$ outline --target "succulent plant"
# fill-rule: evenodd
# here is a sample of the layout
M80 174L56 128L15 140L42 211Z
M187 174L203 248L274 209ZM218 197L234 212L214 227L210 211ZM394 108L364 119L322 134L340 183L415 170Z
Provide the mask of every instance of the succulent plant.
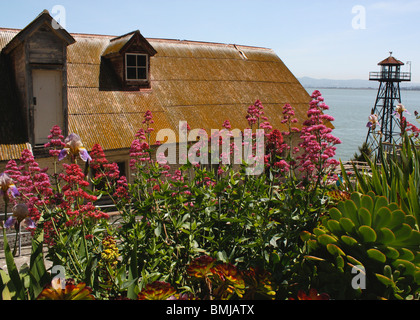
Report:
M317 285L326 279L318 279L323 276L335 279L332 274L341 274L346 281L355 276L350 274L356 268L365 271L367 283L365 289L360 288L353 293L356 297L365 298L405 299L414 298L420 293L420 235L416 218L403 212L396 203L389 203L386 197L376 195L372 192L362 194L354 192L350 199L341 202L329 211L329 215L324 217L320 226L314 229L313 233L305 232L301 236L307 245L308 253L305 260L315 264L318 276ZM351 280L347 285L347 289L354 290L351 286Z

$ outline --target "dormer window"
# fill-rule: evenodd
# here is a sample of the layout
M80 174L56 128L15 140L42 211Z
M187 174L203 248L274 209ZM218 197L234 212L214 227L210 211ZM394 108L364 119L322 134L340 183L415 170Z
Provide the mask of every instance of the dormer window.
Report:
M121 85L121 90L134 90L149 89L151 88L150 73L150 63L151 59L157 52L150 44L140 33L138 30L133 32L116 38L111 39L109 44L102 56L107 62L110 62Z
M126 81L148 81L148 54L140 54L126 53Z

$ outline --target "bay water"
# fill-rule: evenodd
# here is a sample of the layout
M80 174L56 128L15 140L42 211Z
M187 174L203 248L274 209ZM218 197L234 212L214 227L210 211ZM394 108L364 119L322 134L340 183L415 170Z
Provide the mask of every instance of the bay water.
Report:
M366 141L368 130L366 126L368 122L368 118L371 113L372 108L374 108L378 91L374 89L352 89L330 88L322 89L321 87L320 91L330 109L327 113L335 118L333 124L335 128L332 134L341 140L342 144L337 146L336 159L340 159L343 161L347 161L353 158L354 154L359 152L359 147ZM401 90L401 97L402 103L407 109L410 115L406 115L408 121L420 128L420 124L413 114L417 110L420 114L420 91L410 90ZM305 88L311 95L315 88Z

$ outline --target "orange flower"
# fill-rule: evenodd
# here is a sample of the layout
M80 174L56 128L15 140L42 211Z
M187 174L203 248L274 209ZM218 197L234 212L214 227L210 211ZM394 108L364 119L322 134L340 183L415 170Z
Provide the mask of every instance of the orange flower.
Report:
M263 297L269 299L274 299L276 294L272 286L270 278L271 278L271 274L267 271L256 268L251 268L244 272L245 281L248 287L246 294L244 298L246 300L255 300L255 296Z
M216 266L212 269L213 273L218 276L219 279L215 279L220 285L214 292L215 296L219 297L223 300L228 300L235 292L238 297L242 298L245 290L245 282L243 278L242 274L236 267L231 264L224 263Z
M176 293L176 291L169 283L158 281L153 282L153 283L146 285L145 289L142 290L138 295L138 300L166 300L168 299Z
M316 289L310 289L309 294L309 296L302 290L298 292L298 300L330 300L330 298L328 294L323 293L319 295ZM290 300L294 300L296 299L290 298Z
M95 300L94 296L90 293L92 292L91 288L87 287L85 283L80 283L75 285L73 280L67 280L64 287L60 278L56 278L52 280L51 285L47 286L41 293L36 300Z
M212 271L211 270L214 265L216 261L216 260L208 256L201 256L201 257L194 259L188 267L187 270L188 275L193 277L200 278L206 278L212 275Z

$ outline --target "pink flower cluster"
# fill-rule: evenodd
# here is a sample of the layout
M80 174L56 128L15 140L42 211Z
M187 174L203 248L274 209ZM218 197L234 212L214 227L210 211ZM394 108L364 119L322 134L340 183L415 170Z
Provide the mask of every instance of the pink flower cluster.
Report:
M264 115L264 111L263 110L264 108L262 102L258 99L253 105L249 106L248 111L247 109L247 114L246 118L251 128L252 128L254 124L259 124L260 120L260 119L265 121L268 120Z
M135 170L138 164L144 164L151 161L150 150L150 134L155 130L151 126L154 122L152 113L149 109L144 115L144 119L142 123L146 125L146 129L141 128L135 135L136 139L132 143L130 150L130 157L132 158L130 161L130 166L132 170Z
M48 153L53 157L58 157L60 153L60 151L67 145L62 141L64 140L64 136L62 135L62 131L60 127L56 125L50 131L51 134L48 136L49 142L44 145L45 148L51 148Z
M35 160L32 152L28 150L24 150L19 161L22 165L18 166L15 160L10 160L6 166L6 173L16 181L17 187L21 196L14 199L16 202L19 201L27 204L31 218L35 221L39 221L40 215L39 208L49 204L49 199L53 193L51 186L49 177L47 173L47 169L41 169Z
M313 179L315 175L319 176L320 173L328 169L339 165L338 161L334 159L336 149L336 145L341 144L340 140L331 134L332 130L331 128L327 127L325 123L334 121L334 117L323 113L330 108L325 104L320 92L317 89L311 96L313 100L310 103L310 107L307 113L308 118L303 124L304 126L301 131L301 137L302 141L299 145L302 151L305 151L298 158L300 161L300 171L305 172L307 179Z

